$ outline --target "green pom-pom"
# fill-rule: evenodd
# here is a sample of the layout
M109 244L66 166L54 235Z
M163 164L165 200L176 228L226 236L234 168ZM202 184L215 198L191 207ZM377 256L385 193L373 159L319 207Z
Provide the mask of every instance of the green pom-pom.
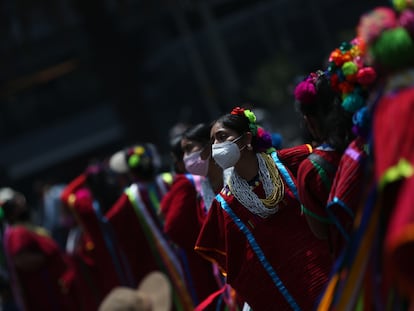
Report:
M399 69L414 64L414 42L407 30L401 27L392 29L385 30L372 47L371 51L374 58L375 62L389 69Z
M357 111L359 109L364 106L364 101L363 97L358 94L354 93L353 94L349 94L343 101L342 103L342 107L347 111L353 113Z
M245 115L248 119L250 123L255 123L256 121L256 117L254 113L250 110L246 109L245 111L244 109L244 113Z
M0 220L4 219L4 212L2 207L0 205Z
M344 42L340 45L339 49L343 52L345 52L351 49L352 45L348 42Z
M128 163L130 167L134 168L134 167L138 166L139 162L140 162L140 158L139 155L135 154L133 154L133 156L132 154L128 160Z
M258 125L250 123L249 126L250 131L254 137L255 136L257 135L257 129L258 131L257 126Z
M394 0L392 1L393 7L394 7L396 11L400 12L404 10L406 7L407 9L407 1L405 0Z
M358 67L354 62L350 61L349 62L345 62L342 66L342 71L345 76L351 75L355 74L358 70Z

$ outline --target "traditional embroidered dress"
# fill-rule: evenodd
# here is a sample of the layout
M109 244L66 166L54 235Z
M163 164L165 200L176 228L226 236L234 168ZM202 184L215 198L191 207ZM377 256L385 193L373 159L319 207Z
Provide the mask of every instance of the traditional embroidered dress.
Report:
M164 228L164 232L178 248L179 257L183 266L187 284L193 299L195 306L208 296L219 289L214 274L211 262L207 261L194 251L194 246L203 223L206 217L206 208L203 200L197 188L201 190L201 184L204 178L187 174L177 174L170 190L161 202L161 209L165 219ZM195 186L199 183L199 187Z
M85 310L81 302L80 289L77 277L76 269L73 263L60 249L56 242L46 234L45 230L29 225L17 224L12 226L7 227L3 241L8 263L11 273L11 281L14 286L13 292L23 311L28 310L38 311L39 310ZM15 256L22 252L28 254L41 255L43 261L40 266L23 268L25 267L16 266Z
M125 284L123 267L121 267L120 254L113 236L108 240L106 235L111 233L109 229L103 227L103 220L100 215L99 208L93 200L92 195L86 188L84 188L86 176L81 174L67 185L61 196L62 201L66 203L72 210L82 231L78 244L74 251L73 255L78 265L78 269L82 272L87 284L88 284L93 297L99 302L108 294L110 290L116 286Z
M367 157L366 143L362 137L358 137L348 146L341 158L332 185L326 207L326 210L330 219L333 223L330 232L331 241L334 249L335 258L343 248L345 244L349 241L357 211L363 207L364 188L369 182L365 176L366 170L365 166Z
M319 146L300 164L297 175L298 191L303 213L308 217L313 218L314 222L318 223L327 228L327 233L328 237L326 246L334 255L339 246L334 245L338 237L337 232L333 228L333 222L326 209L326 206L331 187L341 156L341 154L328 146ZM329 231L333 231L336 237L332 237Z
M298 174L298 191L300 200L303 206L304 212L310 216L315 218L323 222L330 223L329 217L326 211L326 204L334 177L342 154L327 146L322 146L314 149L313 153L304 160L299 167Z
M131 274L134 280L135 287L146 274L154 270L160 269L153 251L153 247L148 240L145 230L137 216L134 205L125 191L111 209L106 214L107 219L114 229L115 234L120 247L123 251L129 264Z
M414 151L412 142L414 138L414 128L412 124L412 116L414 112L414 71L412 68L389 76L384 86L375 95L377 101L374 107L372 135L374 181L363 207L357 214L355 228L345 253L341 258L323 296L318 310L348 310L359 308L366 310L382 310L386 305L388 310L409 310L412 306L412 297L414 297L413 265L414 257L413 229L414 219L413 201L414 187ZM411 306L406 303L407 299L411 299Z
M373 126L373 142L375 175L383 191L382 196L386 200L382 206L385 219L389 219L388 227L386 232L384 250L386 263L385 270L390 280L396 283L399 289L407 296L414 297L414 277L412 265L414 258L414 211L413 207L414 195L414 128L413 124L414 108L414 68L410 68L394 74L388 78L383 94L375 108Z
M116 232L120 247L125 255L130 265L131 272L136 282L141 281L143 277L153 270L159 270L164 272L169 276L173 286L174 304L175 310L192 310L193 306L190 298L184 283L184 276L179 262L174 251L171 247L170 243L163 233L159 207L162 191L154 181L154 183L135 183L128 187L119 199L107 213L106 216Z
M237 294L255 310L312 310L320 294L326 283L331 265L329 253L324 243L314 238L300 210L295 185L295 180L291 173L280 162L275 152L273 158L277 164L284 186L283 200L278 204L278 211L266 218L262 218L251 212L237 200L227 184L213 202L196 244L196 250L207 259L217 263L222 270L227 276L227 282L236 290ZM251 182L252 191L261 198L265 197L264 187L260 179Z
M115 203L107 212L105 217L111 225L116 236L117 242L125 258L126 273L130 274L134 287L138 285L139 281L150 272L160 267L154 247L148 239L148 233L145 228L146 219L140 218L135 205L136 201L131 197L131 189L122 193L120 197ZM139 188L139 197L148 212L158 227L161 228L161 224L159 202L162 196L168 191L171 182L170 180L171 176L170 172L157 175L154 182L144 183L136 183L135 191Z

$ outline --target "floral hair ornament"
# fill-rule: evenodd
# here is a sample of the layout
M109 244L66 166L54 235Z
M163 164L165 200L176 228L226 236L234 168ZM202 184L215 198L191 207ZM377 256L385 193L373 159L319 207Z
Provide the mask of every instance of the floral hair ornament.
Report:
M347 111L353 113L364 106L365 99L363 95L363 91L376 80L376 71L371 67L365 66L363 60L366 50L365 42L362 38L358 37L348 42L344 42L330 54L327 72L330 79L332 89L342 96L342 107Z
M276 150L273 146L272 141L272 137L270 133L266 131L263 127L259 126L258 125L257 133L256 146L256 150L259 152L271 153L272 152Z
M256 117L254 113L251 110L239 107L235 107L231 112L230 114L235 115L240 115L245 116L248 120L249 124L249 128L253 136L256 136L257 134L258 128L256 122Z

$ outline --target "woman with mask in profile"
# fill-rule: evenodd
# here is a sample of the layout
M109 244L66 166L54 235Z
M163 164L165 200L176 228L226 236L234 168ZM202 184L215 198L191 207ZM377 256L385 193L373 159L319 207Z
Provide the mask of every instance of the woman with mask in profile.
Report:
M227 276L227 281L242 299L254 310L312 310L326 283L331 265L329 254L324 244L313 236L300 209L297 194L294 176L280 160L276 151L271 146L271 136L257 125L254 113L247 109L236 107L232 112L216 120L211 129L212 157L223 169L234 167L229 179L213 202L196 243L196 249L200 254L216 263Z
M194 251L195 242L215 195L223 187L223 170L215 164L211 157L210 126L202 123L190 128L183 133L181 140L181 146L183 153L183 160L187 173L183 174L177 174L170 190L161 202L161 209L165 220L164 231L175 245L185 272L186 283L193 299L194 307L220 288L216 280L212 264ZM211 310L216 310L216 304L210 304Z

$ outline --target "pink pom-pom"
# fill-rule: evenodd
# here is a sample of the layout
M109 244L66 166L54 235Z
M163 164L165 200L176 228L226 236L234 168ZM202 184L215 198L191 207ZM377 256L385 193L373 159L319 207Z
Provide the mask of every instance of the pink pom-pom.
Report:
M355 64L356 63L358 67L359 68L363 67L364 63L364 61L362 57L360 56L356 56L354 60Z
M76 196L75 206L76 206L79 208L86 206L90 206L93 202L93 198L91 193L89 189L85 188L80 188L82 189L77 190L75 194Z
M377 7L371 11L361 16L357 29L358 37L361 37L364 41L369 44L378 38L383 31L389 29L394 28L397 24L397 19L395 11L390 8L386 7Z
M412 36L414 36L414 10L408 9L402 12L399 18L399 22L401 26L405 28L411 35Z
M306 80L299 83L296 87L294 93L295 99L301 103L302 104L309 104L313 102L314 102L316 95L316 89L314 85L310 80Z
M357 75L357 79L358 83L364 85L368 85L374 82L376 78L376 74L375 70L371 67L366 67L359 69Z

